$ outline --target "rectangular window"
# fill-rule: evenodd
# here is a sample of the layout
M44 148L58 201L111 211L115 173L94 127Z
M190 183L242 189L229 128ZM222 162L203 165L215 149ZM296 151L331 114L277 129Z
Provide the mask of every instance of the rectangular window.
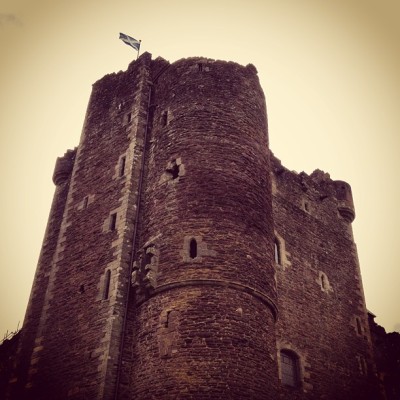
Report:
M274 246L274 255L275 263L279 265L281 265L281 253L280 244L276 238L275 237Z
M161 122L162 126L166 126L168 123L168 111L164 111L162 114L161 118Z
M124 176L125 172L126 157L124 155L120 160L119 176L121 177Z
M117 215L118 214L114 213L110 215L110 222L109 227L110 231L114 231L116 228Z
M110 282L111 276L111 271L109 270L107 270L105 276L103 294L103 300L107 300L109 297Z
M362 328L360 320L358 317L356 317L357 331L359 335L362 335Z
M289 386L296 387L298 384L298 370L297 361L295 357L290 354L286 353L282 351L281 354L281 375L282 383Z

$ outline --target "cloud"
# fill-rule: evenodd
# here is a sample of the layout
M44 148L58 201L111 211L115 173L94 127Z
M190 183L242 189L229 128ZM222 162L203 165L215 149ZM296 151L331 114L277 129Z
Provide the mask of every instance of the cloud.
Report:
M15 14L10 14L0 13L0 27L10 26L20 26L22 25L21 22Z

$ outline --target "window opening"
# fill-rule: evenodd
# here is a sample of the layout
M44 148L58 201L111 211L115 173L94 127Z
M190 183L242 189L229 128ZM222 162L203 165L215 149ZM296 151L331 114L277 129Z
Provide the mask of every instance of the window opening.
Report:
M166 170L167 173L171 174L172 178L173 179L174 179L178 178L179 174L179 167L176 162L176 160L174 160L169 164L172 165L168 168Z
M132 113L128 113L127 116L127 121L129 124L132 120Z
M123 156L120 161L120 165L119 174L120 177L124 176L125 172L126 158L127 157Z
M298 357L294 353L286 351L281 351L280 355L281 359L281 376L282 384L293 387L299 386L299 374Z
M117 215L118 214L114 213L112 215L111 213L110 219L110 223L109 228L112 232L113 231L116 229L116 225Z
M198 71L201 72L203 71L203 64L202 63L198 63Z
M362 356L357 356L358 362L359 364L360 374L365 375L369 374L368 373L368 369L366 361L364 357Z
M191 257L193 259L197 257L197 241L193 238L192 238L189 245L189 249L190 259Z
M358 334L362 335L360 334L362 334L362 329L360 320L357 316L356 318L357 330Z
M161 120L162 126L166 126L168 122L168 111L164 111L162 114Z
M83 209L86 209L88 205L88 196L86 196L83 201Z
M175 327L176 329L178 313L176 310L168 310L167 313L165 321L165 328L170 328L170 330L173 330Z
M165 327L168 328L169 324L170 321L169 321L171 314L172 311L167 311L167 314L165 322Z
M103 295L103 300L107 300L109 297L110 282L111 278L111 271L109 270L107 270L105 276L104 286Z
M85 290L83 283L81 286L80 284L80 289L79 290L80 294L82 294L86 291Z
M280 245L279 241L275 238L274 245L274 253L275 263L279 265L281 265L281 253Z
M311 211L309 209L309 203L308 202L304 202L304 210L307 212Z
M327 286L326 277L324 274L321 274L321 283L322 289L326 290Z
M367 375L368 371L367 365L366 361L364 357L362 357L362 370L364 375Z

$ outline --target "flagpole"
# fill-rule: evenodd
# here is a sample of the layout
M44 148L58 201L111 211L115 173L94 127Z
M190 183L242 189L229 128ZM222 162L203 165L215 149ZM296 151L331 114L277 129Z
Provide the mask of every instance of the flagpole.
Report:
M137 50L137 56L136 60L138 59L140 52L141 39L139 41L134 38L124 34L120 32L120 34L119 39L120 39L126 44Z

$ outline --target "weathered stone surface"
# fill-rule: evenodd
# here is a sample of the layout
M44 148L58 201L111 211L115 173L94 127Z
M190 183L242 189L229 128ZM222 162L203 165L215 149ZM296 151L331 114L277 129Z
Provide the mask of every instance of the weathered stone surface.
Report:
M265 102L255 67L199 58L185 59L171 64L160 58L153 60L146 52L124 72L106 76L94 84L79 147L57 163L55 174L56 191L19 346L18 360L7 395L11 399L264 399L378 399L374 362L356 249L350 224L355 215L350 186L343 182L330 180L329 175L317 170L310 176L287 171L269 151ZM282 380L281 352L295 355L299 374L293 387Z
M341 213L342 201L352 206L351 190L347 183L340 182L340 189L344 188L347 193L338 192L338 184L318 170L309 176L304 173L298 174L287 170L273 157L272 169L274 184L273 209L275 230L284 243L290 262L289 266L276 265L277 277L279 318L277 325L278 349L291 349L300 357L301 381L296 393L293 388L282 385L282 395L284 399L299 398L360 399L378 399L375 363L371 349L371 341L356 249L349 219ZM366 364L366 371L360 370L360 362ZM356 317L361 325L358 332Z

